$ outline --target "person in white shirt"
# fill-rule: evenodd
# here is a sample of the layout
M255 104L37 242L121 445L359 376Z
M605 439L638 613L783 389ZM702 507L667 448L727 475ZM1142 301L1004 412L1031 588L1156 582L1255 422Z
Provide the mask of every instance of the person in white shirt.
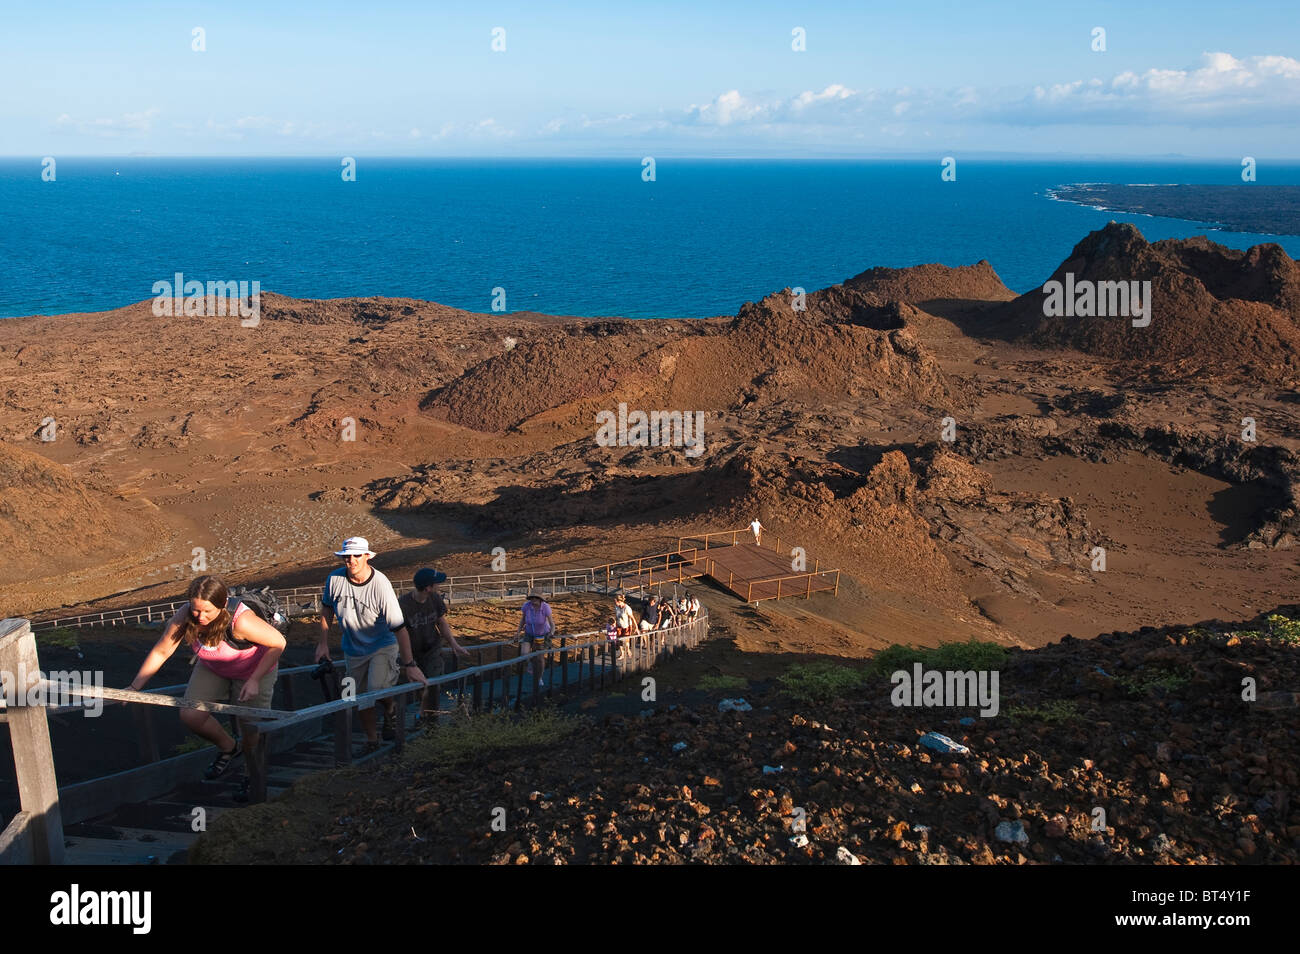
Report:
M630 636L637 631L638 623L634 614L627 602L625 594L620 592L616 594L615 611L615 623L618 637Z
M750 525L750 528L754 535L756 545L761 545L761 538L763 527L759 520L756 517Z

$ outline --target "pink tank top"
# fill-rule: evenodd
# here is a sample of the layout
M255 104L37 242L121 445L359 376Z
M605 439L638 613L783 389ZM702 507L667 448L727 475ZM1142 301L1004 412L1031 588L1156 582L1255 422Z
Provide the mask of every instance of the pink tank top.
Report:
M253 646L246 649L237 649L224 639L212 647L199 646L196 654L201 663L219 677L234 680L246 680L253 674L269 647ZM238 604L232 617L232 625L247 608L243 603Z

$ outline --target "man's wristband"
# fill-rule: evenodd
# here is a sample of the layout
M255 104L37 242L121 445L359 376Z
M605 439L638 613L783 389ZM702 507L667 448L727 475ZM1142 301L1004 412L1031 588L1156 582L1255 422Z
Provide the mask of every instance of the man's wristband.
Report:
M413 659L412 661L400 663L400 668L408 668L416 666L416 663Z

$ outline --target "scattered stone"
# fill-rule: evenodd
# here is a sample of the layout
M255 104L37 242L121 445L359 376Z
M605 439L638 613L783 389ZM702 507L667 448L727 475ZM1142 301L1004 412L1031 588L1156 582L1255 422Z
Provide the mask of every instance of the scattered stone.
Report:
M995 830L995 836L999 841L1016 844L1027 844L1030 840L1025 831L1023 821L1003 821L998 824Z
M736 699L724 699L719 702L718 709L719 713L732 712L743 712L752 711L752 706L741 697Z
M955 742L946 736L935 732L928 732L918 740L920 745L938 752L956 754L967 754L970 750L965 746Z
M844 846L838 846L836 854L836 863L844 865L862 865L861 860Z

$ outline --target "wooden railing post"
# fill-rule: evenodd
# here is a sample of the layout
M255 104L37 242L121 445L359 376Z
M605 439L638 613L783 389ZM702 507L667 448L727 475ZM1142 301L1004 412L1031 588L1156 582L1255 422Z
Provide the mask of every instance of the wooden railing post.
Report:
M14 705L5 708L22 811L30 815L30 839L33 861L37 864L62 864L64 855L64 839L56 776L45 708L41 706ZM7 674L16 693L26 692L27 686L20 684L19 673L25 674L27 683L41 677L35 638L26 619L0 619L0 670Z
M351 738L351 723L352 709L343 709L336 713L334 719L334 753L336 765L347 765L352 763Z
M250 750L245 753L245 765L249 781L249 787L248 794L250 803L263 803L266 799L267 777L267 753L269 748L267 734L260 731L257 734L257 742Z
M160 752L155 729L152 707L133 707L133 716L136 726L139 747L142 758L146 762L156 762L160 760Z
M396 697L393 701L394 708L393 715L393 726L395 734L394 751L400 754L403 750L405 744L406 730L406 712L408 695L404 694Z

